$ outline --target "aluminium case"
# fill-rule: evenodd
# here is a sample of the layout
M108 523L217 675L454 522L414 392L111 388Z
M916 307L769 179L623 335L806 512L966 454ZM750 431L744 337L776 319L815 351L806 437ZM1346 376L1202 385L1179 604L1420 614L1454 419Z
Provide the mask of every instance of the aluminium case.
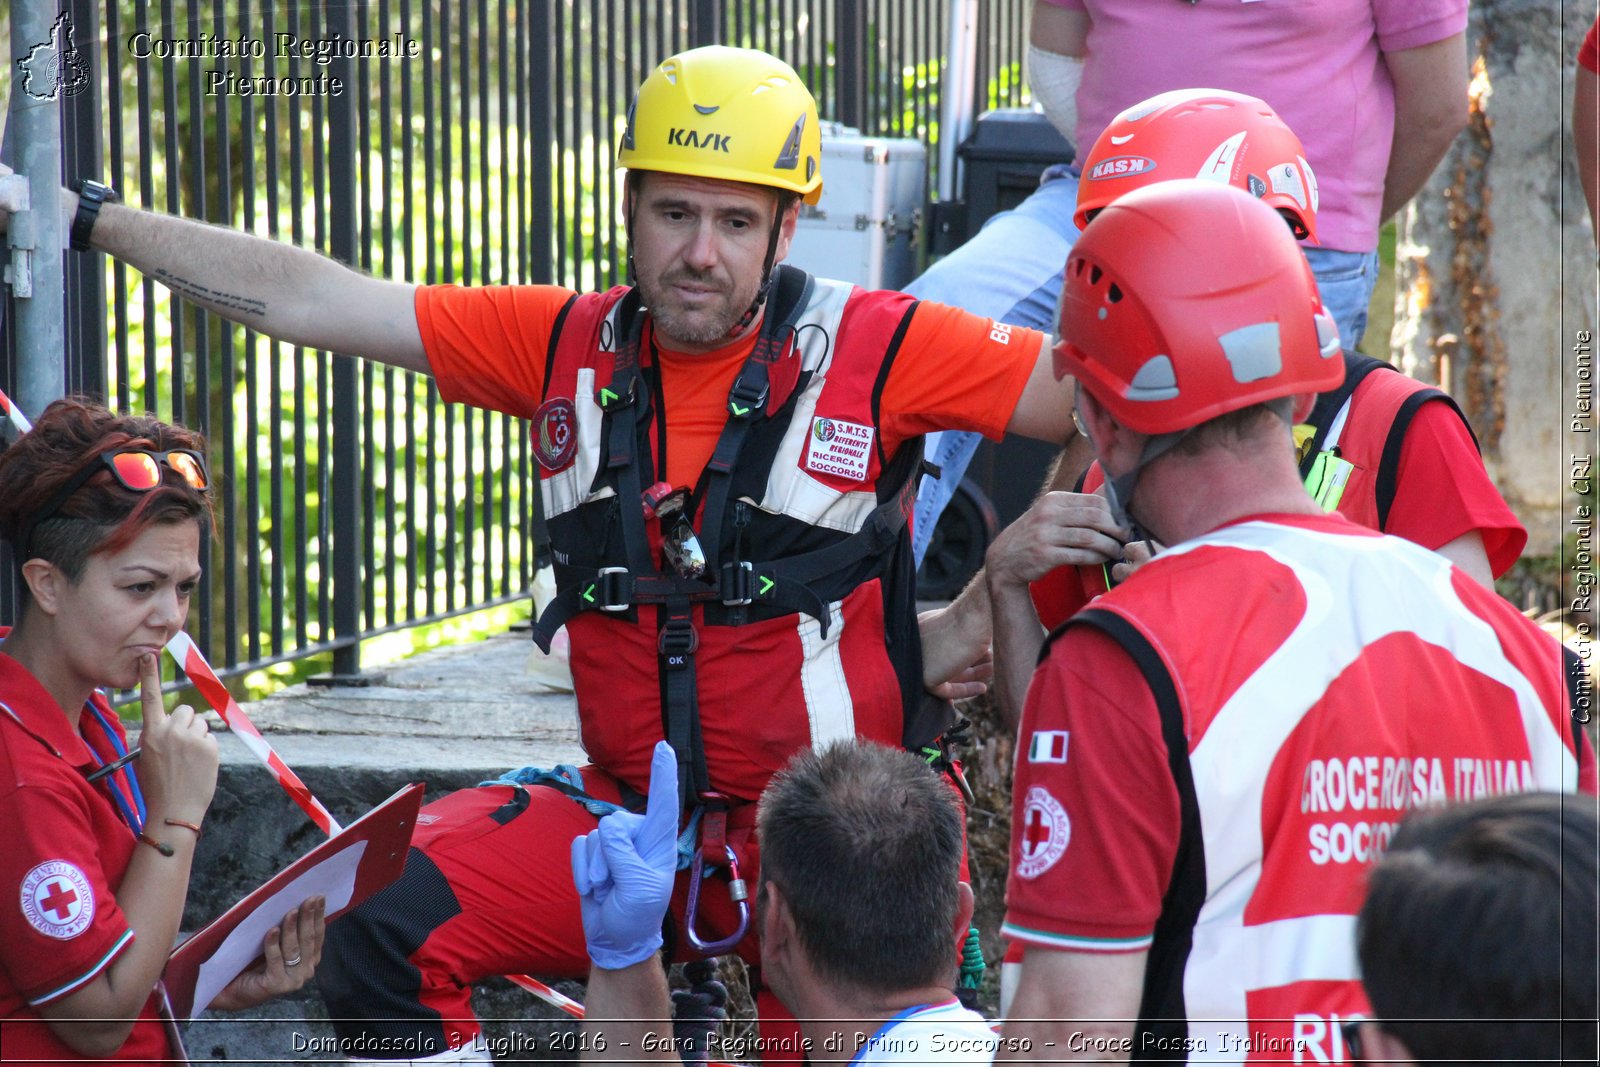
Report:
M820 276L851 282L869 289L899 289L915 278L921 269L923 217L927 184L927 148L916 139L868 137L851 128L824 122L822 132L823 195L818 205L802 205L796 233L786 261Z

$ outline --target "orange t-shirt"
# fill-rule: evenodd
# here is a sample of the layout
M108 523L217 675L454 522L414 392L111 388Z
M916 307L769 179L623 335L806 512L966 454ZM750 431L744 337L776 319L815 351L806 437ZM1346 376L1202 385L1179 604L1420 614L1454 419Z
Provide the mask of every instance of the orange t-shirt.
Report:
M1022 328L996 332L993 321L939 304L923 303L917 307L888 376L880 402L880 426L885 454L891 455L907 438L943 429L971 430L997 440L1003 433L1043 347L1043 334ZM531 418L541 402L548 344L556 317L574 292L554 286L445 286L419 286L415 306L423 343L443 399ZM711 456L726 420L726 403L732 384L757 339L754 333L706 354L684 354L655 345L667 422L667 480L676 486L693 485ZM640 360L649 360L651 344L645 343Z

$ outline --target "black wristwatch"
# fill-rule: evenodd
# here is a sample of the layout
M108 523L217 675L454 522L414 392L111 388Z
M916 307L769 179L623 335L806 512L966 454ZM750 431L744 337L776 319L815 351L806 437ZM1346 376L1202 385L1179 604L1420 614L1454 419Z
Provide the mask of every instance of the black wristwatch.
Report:
M101 207L105 202L118 200L117 193L110 186L88 179L79 179L73 187L79 196L79 203L70 229L70 247L78 252L90 250L90 237Z

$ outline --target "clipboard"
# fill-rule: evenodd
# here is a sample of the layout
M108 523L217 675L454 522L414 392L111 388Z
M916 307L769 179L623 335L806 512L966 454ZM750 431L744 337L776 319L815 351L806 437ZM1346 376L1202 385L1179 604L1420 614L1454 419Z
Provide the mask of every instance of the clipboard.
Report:
M322 894L326 899L326 920L330 921L395 880L403 868L425 787L416 782L405 787L337 834L296 860L176 948L170 956L163 977L176 1019L186 1022L204 1010L230 981L260 958L267 931L307 897Z

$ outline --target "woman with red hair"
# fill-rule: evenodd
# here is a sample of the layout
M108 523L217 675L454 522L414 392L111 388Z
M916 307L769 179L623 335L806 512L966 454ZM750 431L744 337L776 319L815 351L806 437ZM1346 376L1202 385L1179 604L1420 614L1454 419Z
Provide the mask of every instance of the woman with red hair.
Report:
M11 631L0 629L0 827L0 1018L7 1060L131 1062L181 1059L182 1047L163 1018L162 969L178 933L196 844L216 783L219 754L204 719L187 706L163 710L157 657L183 623L200 576L199 547L211 518L208 475L200 436L148 417L120 416L92 403L64 399L48 406L32 430L0 455L0 536L9 541L22 578L20 618ZM314 897L293 910L266 938L263 961L237 977L211 1005L225 1010L243 1008L305 984L321 956L324 902ZM99 689L141 687L144 729L132 754L117 716Z

